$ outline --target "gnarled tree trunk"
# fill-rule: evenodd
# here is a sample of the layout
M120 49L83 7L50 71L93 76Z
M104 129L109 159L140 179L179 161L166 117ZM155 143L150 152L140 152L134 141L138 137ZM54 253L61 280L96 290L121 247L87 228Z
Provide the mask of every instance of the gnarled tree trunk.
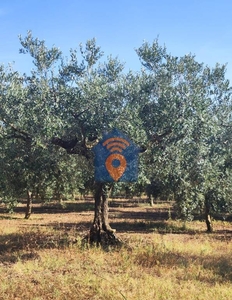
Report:
M111 244L117 244L117 245L121 243L118 238L114 234L116 230L112 229L109 224L108 213L108 192L109 184L100 182L96 182L95 185L95 190L94 194L95 204L94 220L90 229L90 233L88 237L90 243L94 243L98 245L106 243ZM50 141L54 144L66 149L67 153L72 154L76 154L84 156L85 158L89 160L93 158L93 155L89 148L86 146L85 137L83 141L79 141L75 138L72 140L66 141L56 137L55 137ZM85 136L84 132L82 127L83 136Z
M114 239L115 241L115 236L114 234L116 230L111 228L109 224L108 211L108 185L104 183L96 183L95 191L94 195L95 201L95 205L94 218L90 231L90 242L92 243L96 243L97 245L101 244L102 240L102 234L106 234L108 239Z

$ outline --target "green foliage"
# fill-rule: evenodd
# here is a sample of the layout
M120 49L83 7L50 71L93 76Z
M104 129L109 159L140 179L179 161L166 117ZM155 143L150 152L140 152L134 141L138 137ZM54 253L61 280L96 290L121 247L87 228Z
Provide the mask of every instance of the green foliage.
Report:
M11 199L12 192L17 197L29 190L44 197L51 197L55 195L60 197L73 196L80 191L93 190L93 156L91 152L91 148L107 129L115 126L115 121L121 113L123 105L123 88L124 82L121 73L124 67L118 60L111 57L104 63L96 64L103 54L94 39L87 41L85 46L81 45L79 50L81 61L78 61L78 50L70 49L70 59L65 59L56 47L48 48L43 41L33 37L30 31L25 38L19 37L22 46L21 53L31 55L35 67L29 75L21 75L11 69L5 69L1 66L0 73L1 80L0 87L0 110L2 153L1 163L5 171L1 177L2 187L0 193L6 195ZM59 138L67 142L71 140L75 141L74 146L66 149L68 153L77 153L77 156L69 156L65 150L51 144L54 138Z
M31 31L28 31L26 38L22 38L22 36L19 36L20 41L23 48L20 49L20 53L24 54L29 53L34 60L33 61L34 64L37 68L39 72L47 71L48 69L52 67L55 62L59 59L61 55L61 51L57 48L53 47L49 50L45 45L45 41L42 41L37 38L33 38L32 33Z
M189 54L182 57L175 57L168 53L166 47L160 45L157 38L152 44L146 43L136 50L143 66L140 72L124 73L124 65L116 58L110 56L103 60L103 52L94 39L88 41L77 49L71 49L69 57L63 57L62 52L54 46L49 49L43 41L33 37L30 31L25 38L20 37L22 48L19 52L31 55L35 67L30 74L22 75L10 68L0 67L0 113L1 165L4 170L0 176L1 196L9 195L9 199L30 190L45 194L73 195L80 190L93 190L93 156L91 149L104 133L116 127L126 133L138 145L147 150L140 156L139 177L138 183L127 186L131 194L140 194L152 180L160 182L165 190L164 194L173 194L181 213L190 218L194 211L200 211L207 202L214 211L229 211L231 207L231 130L231 87L225 76L227 66L216 64L214 69L196 61L194 55ZM54 145L53 140L59 141L68 146L63 149ZM67 154L78 154L72 157Z
M143 119L143 126L154 142L146 158L153 166L151 176L165 181L171 186L180 209L185 216L189 217L194 210L203 207L206 201L210 203L211 208L224 209L229 209L230 205L231 181L231 169L227 162L230 155L228 132L231 126L231 89L229 81L225 79L225 65L217 65L212 69L197 62L192 54L179 58L167 54L166 48L160 46L157 40L151 45L145 42L137 51L145 68L144 75L144 90L148 91L139 116Z

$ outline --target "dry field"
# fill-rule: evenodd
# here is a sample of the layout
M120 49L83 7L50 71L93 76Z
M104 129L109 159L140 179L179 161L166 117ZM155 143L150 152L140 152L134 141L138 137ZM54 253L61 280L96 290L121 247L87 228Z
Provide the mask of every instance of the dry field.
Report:
M189 300L194 299L205 300L212 299L217 300L232 299L232 224L228 222L218 221L214 224L214 232L210 234L205 233L205 222L197 221L188 223L176 220L170 206L166 203L157 204L151 208L147 203L131 200L114 200L110 202L110 214L111 224L117 231L117 235L123 242L122 246L116 248L109 246L104 248L90 247L83 242L83 237L87 235L93 216L94 201L89 199L85 201L68 202L63 204L34 205L33 212L29 220L25 220L23 210L25 205L19 205L14 214L9 215L3 212L4 208L0 207L0 300L31 300L66 299L117 300L121 299L134 300L178 299Z

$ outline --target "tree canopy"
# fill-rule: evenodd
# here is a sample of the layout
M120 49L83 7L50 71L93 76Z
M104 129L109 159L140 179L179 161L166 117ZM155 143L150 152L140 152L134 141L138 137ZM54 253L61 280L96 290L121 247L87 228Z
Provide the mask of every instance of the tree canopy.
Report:
M212 230L209 214L212 210L230 212L231 208L231 123L231 87L226 75L226 65L215 64L213 68L197 61L194 55L190 54L180 57L172 56L164 46L160 45L157 38L151 44L145 43L135 50L141 62L141 70L137 72L125 72L123 63L109 55L105 60L103 52L94 39L89 40L75 49L70 49L69 57L64 57L61 51L55 46L48 48L44 41L34 38L30 32L24 37L20 36L21 53L32 56L34 67L29 74L21 74L10 67L0 66L0 155L2 170L0 177L0 195L5 201L9 201L29 192L42 195L72 195L81 190L87 188L94 191L93 165L93 155L92 148L104 134L114 128L122 130L138 145L146 151L140 156L139 179L134 185L130 185L130 189L144 191L148 182L159 181L167 194L172 194L181 215L191 219L194 212L201 212L204 207L208 231Z

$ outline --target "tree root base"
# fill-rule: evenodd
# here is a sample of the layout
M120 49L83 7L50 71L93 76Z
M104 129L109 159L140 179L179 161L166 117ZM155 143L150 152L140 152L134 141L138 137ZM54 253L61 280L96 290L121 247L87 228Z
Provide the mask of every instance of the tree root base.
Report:
M116 236L115 231L106 231L96 232L90 231L88 235L84 237L83 242L86 244L93 246L102 247L103 249L107 249L111 247L119 248L123 246L124 243L123 242L120 238Z

